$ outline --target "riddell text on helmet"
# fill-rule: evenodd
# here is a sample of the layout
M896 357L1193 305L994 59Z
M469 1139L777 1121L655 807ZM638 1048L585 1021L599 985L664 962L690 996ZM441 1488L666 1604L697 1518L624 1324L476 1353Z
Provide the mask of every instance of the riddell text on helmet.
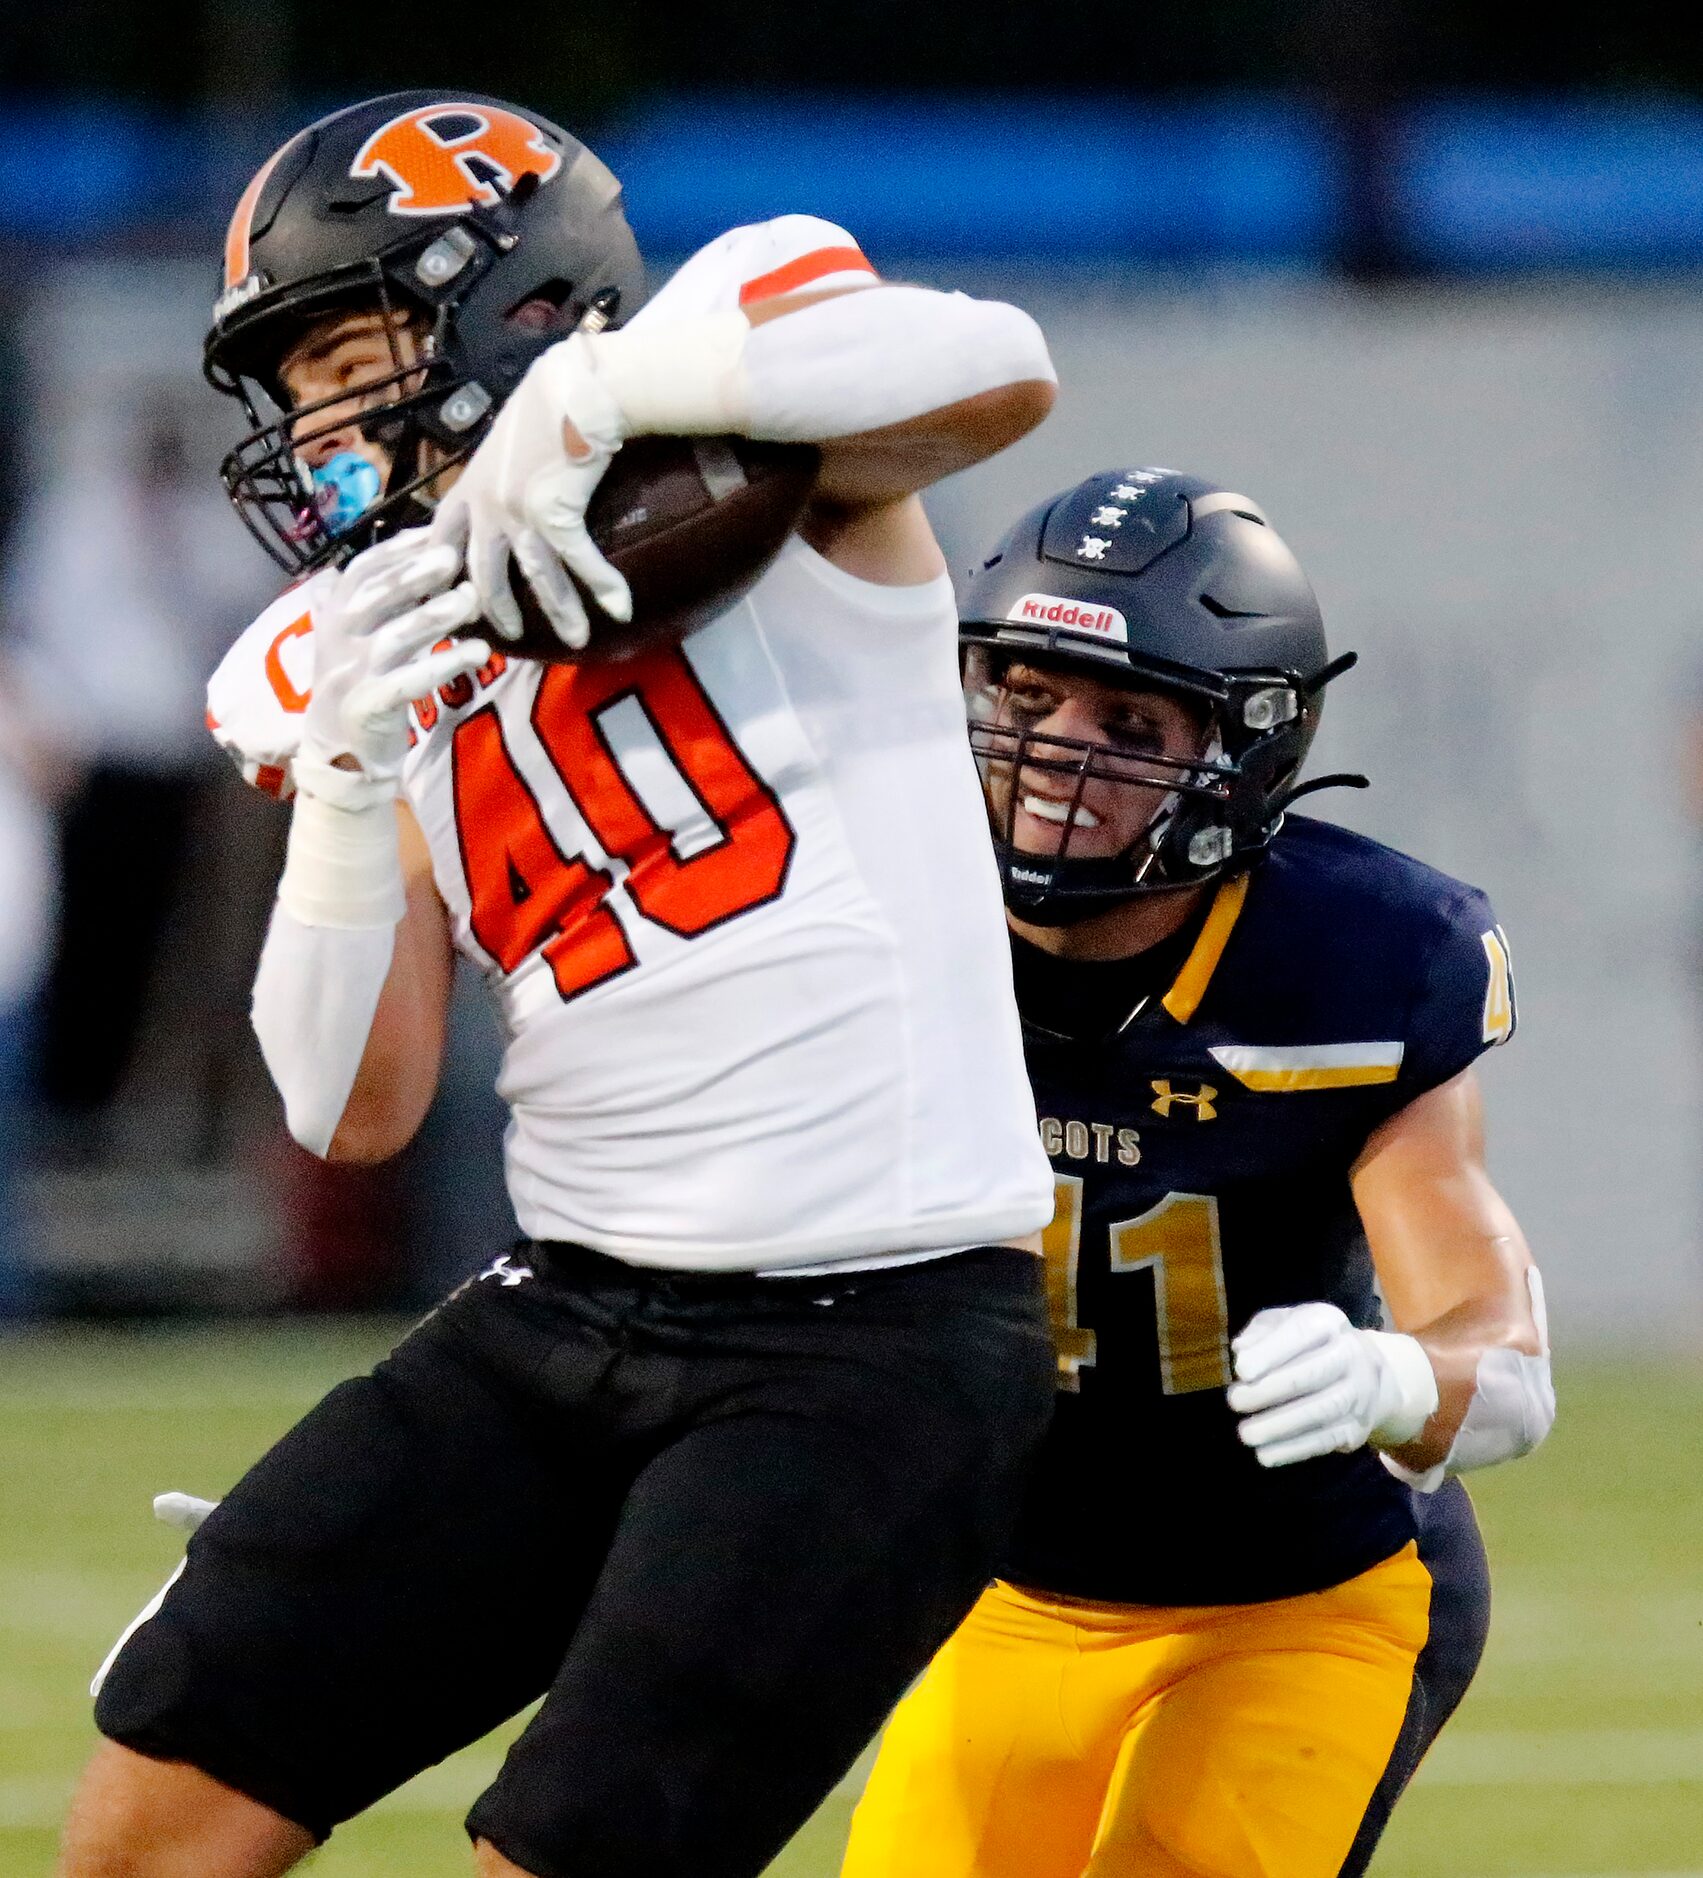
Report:
M1029 593L1020 597L1008 610L1007 619L1014 623L1050 625L1126 643L1128 639L1127 623L1123 614L1115 608L1089 605L1046 593Z

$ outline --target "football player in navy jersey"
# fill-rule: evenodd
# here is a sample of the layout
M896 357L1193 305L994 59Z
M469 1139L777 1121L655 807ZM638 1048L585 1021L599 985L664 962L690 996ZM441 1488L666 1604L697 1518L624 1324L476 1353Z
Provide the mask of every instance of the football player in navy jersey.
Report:
M1001 1575L894 1716L852 1830L847 1878L1325 1878L1364 1872L1395 1799L1474 1673L1489 1616L1484 1554L1459 1472L1526 1453L1554 1418L1541 1287L1521 1231L1485 1173L1476 1058L1515 1028L1508 945L1482 893L1363 836L1289 813L1327 683L1353 661L1329 658L1316 599L1293 555L1247 498L1167 470L1099 474L1026 515L972 577L962 611L967 699L1007 900L1028 1061L1058 1199L1046 1250L1058 1359L1058 1410Z

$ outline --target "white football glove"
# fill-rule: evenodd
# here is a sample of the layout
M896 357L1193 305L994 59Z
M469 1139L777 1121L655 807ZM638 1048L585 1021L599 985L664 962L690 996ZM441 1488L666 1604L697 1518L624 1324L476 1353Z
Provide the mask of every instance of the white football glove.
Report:
M432 540L425 529L409 530L354 557L314 606L312 691L293 768L298 789L350 809L395 797L407 747L409 703L488 662L491 648L481 640L468 638L435 652L436 643L479 617L479 603L470 583L455 584L461 559L453 545Z
M191 1533L198 1529L218 1503L180 1492L169 1492L155 1496L152 1503L155 1517L161 1522L186 1533Z
M1438 1386L1428 1357L1414 1337L1354 1327L1339 1308L1323 1301L1259 1311L1232 1343L1237 1381L1228 1388L1228 1404L1243 1419L1237 1432L1265 1467L1278 1467L1333 1452L1350 1452L1364 1445L1397 1446L1416 1437L1438 1406Z
M587 335L575 335L548 348L531 365L449 493L440 500L431 529L435 540L464 545L467 571L486 621L509 640L520 637L523 623L508 581L511 553L556 632L569 648L582 649L590 638L587 613L569 573L577 577L607 614L623 622L631 617L632 600L626 581L595 547L585 524L585 509L606 468L628 433L621 408L594 368ZM563 426L570 423L583 441L583 454L570 457Z

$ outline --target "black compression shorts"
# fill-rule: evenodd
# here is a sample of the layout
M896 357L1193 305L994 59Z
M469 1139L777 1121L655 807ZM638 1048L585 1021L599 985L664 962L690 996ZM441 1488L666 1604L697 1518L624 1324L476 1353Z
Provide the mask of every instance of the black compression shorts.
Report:
M878 1272L788 1279L648 1272L571 1247L530 1247L465 1285L370 1374L340 1385L256 1464L190 1542L185 1571L116 1657L96 1706L102 1732L144 1754L194 1764L319 1836L542 1695L546 1699L469 1817L469 1828L537 1878L752 1878L812 1812L982 1588L1013 1517L1024 1465L1050 1414L1053 1369L1040 1260L996 1247Z

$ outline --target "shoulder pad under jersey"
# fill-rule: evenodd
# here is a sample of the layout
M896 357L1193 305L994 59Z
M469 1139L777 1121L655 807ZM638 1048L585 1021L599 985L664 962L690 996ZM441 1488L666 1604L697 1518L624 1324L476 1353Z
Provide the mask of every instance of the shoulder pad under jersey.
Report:
M206 719L209 730L250 784L281 801L294 793L291 766L300 739L302 718L311 694L312 652L312 603L315 590L328 575L323 572L281 594L236 640L208 682Z
M732 306L744 306L789 293L875 284L877 275L848 230L822 218L806 215L786 215L729 230L691 256L635 317L633 324L688 316Z
M1253 1014L1281 1026L1287 1019L1312 1033L1322 1021L1345 1025L1342 1035L1379 1040L1395 1051L1399 1069L1391 1093L1403 1103L1452 1078L1513 1033L1517 1015L1509 944L1483 892L1362 834L1305 817L1292 815L1253 877L1249 903L1256 935L1264 935L1254 957L1243 948L1239 982Z
M1515 1030L1518 1015L1510 945L1487 897L1477 889L1462 885L1431 951L1424 983L1410 1015L1406 1081L1419 1089L1436 1086L1458 1074L1488 1049L1507 1042Z

